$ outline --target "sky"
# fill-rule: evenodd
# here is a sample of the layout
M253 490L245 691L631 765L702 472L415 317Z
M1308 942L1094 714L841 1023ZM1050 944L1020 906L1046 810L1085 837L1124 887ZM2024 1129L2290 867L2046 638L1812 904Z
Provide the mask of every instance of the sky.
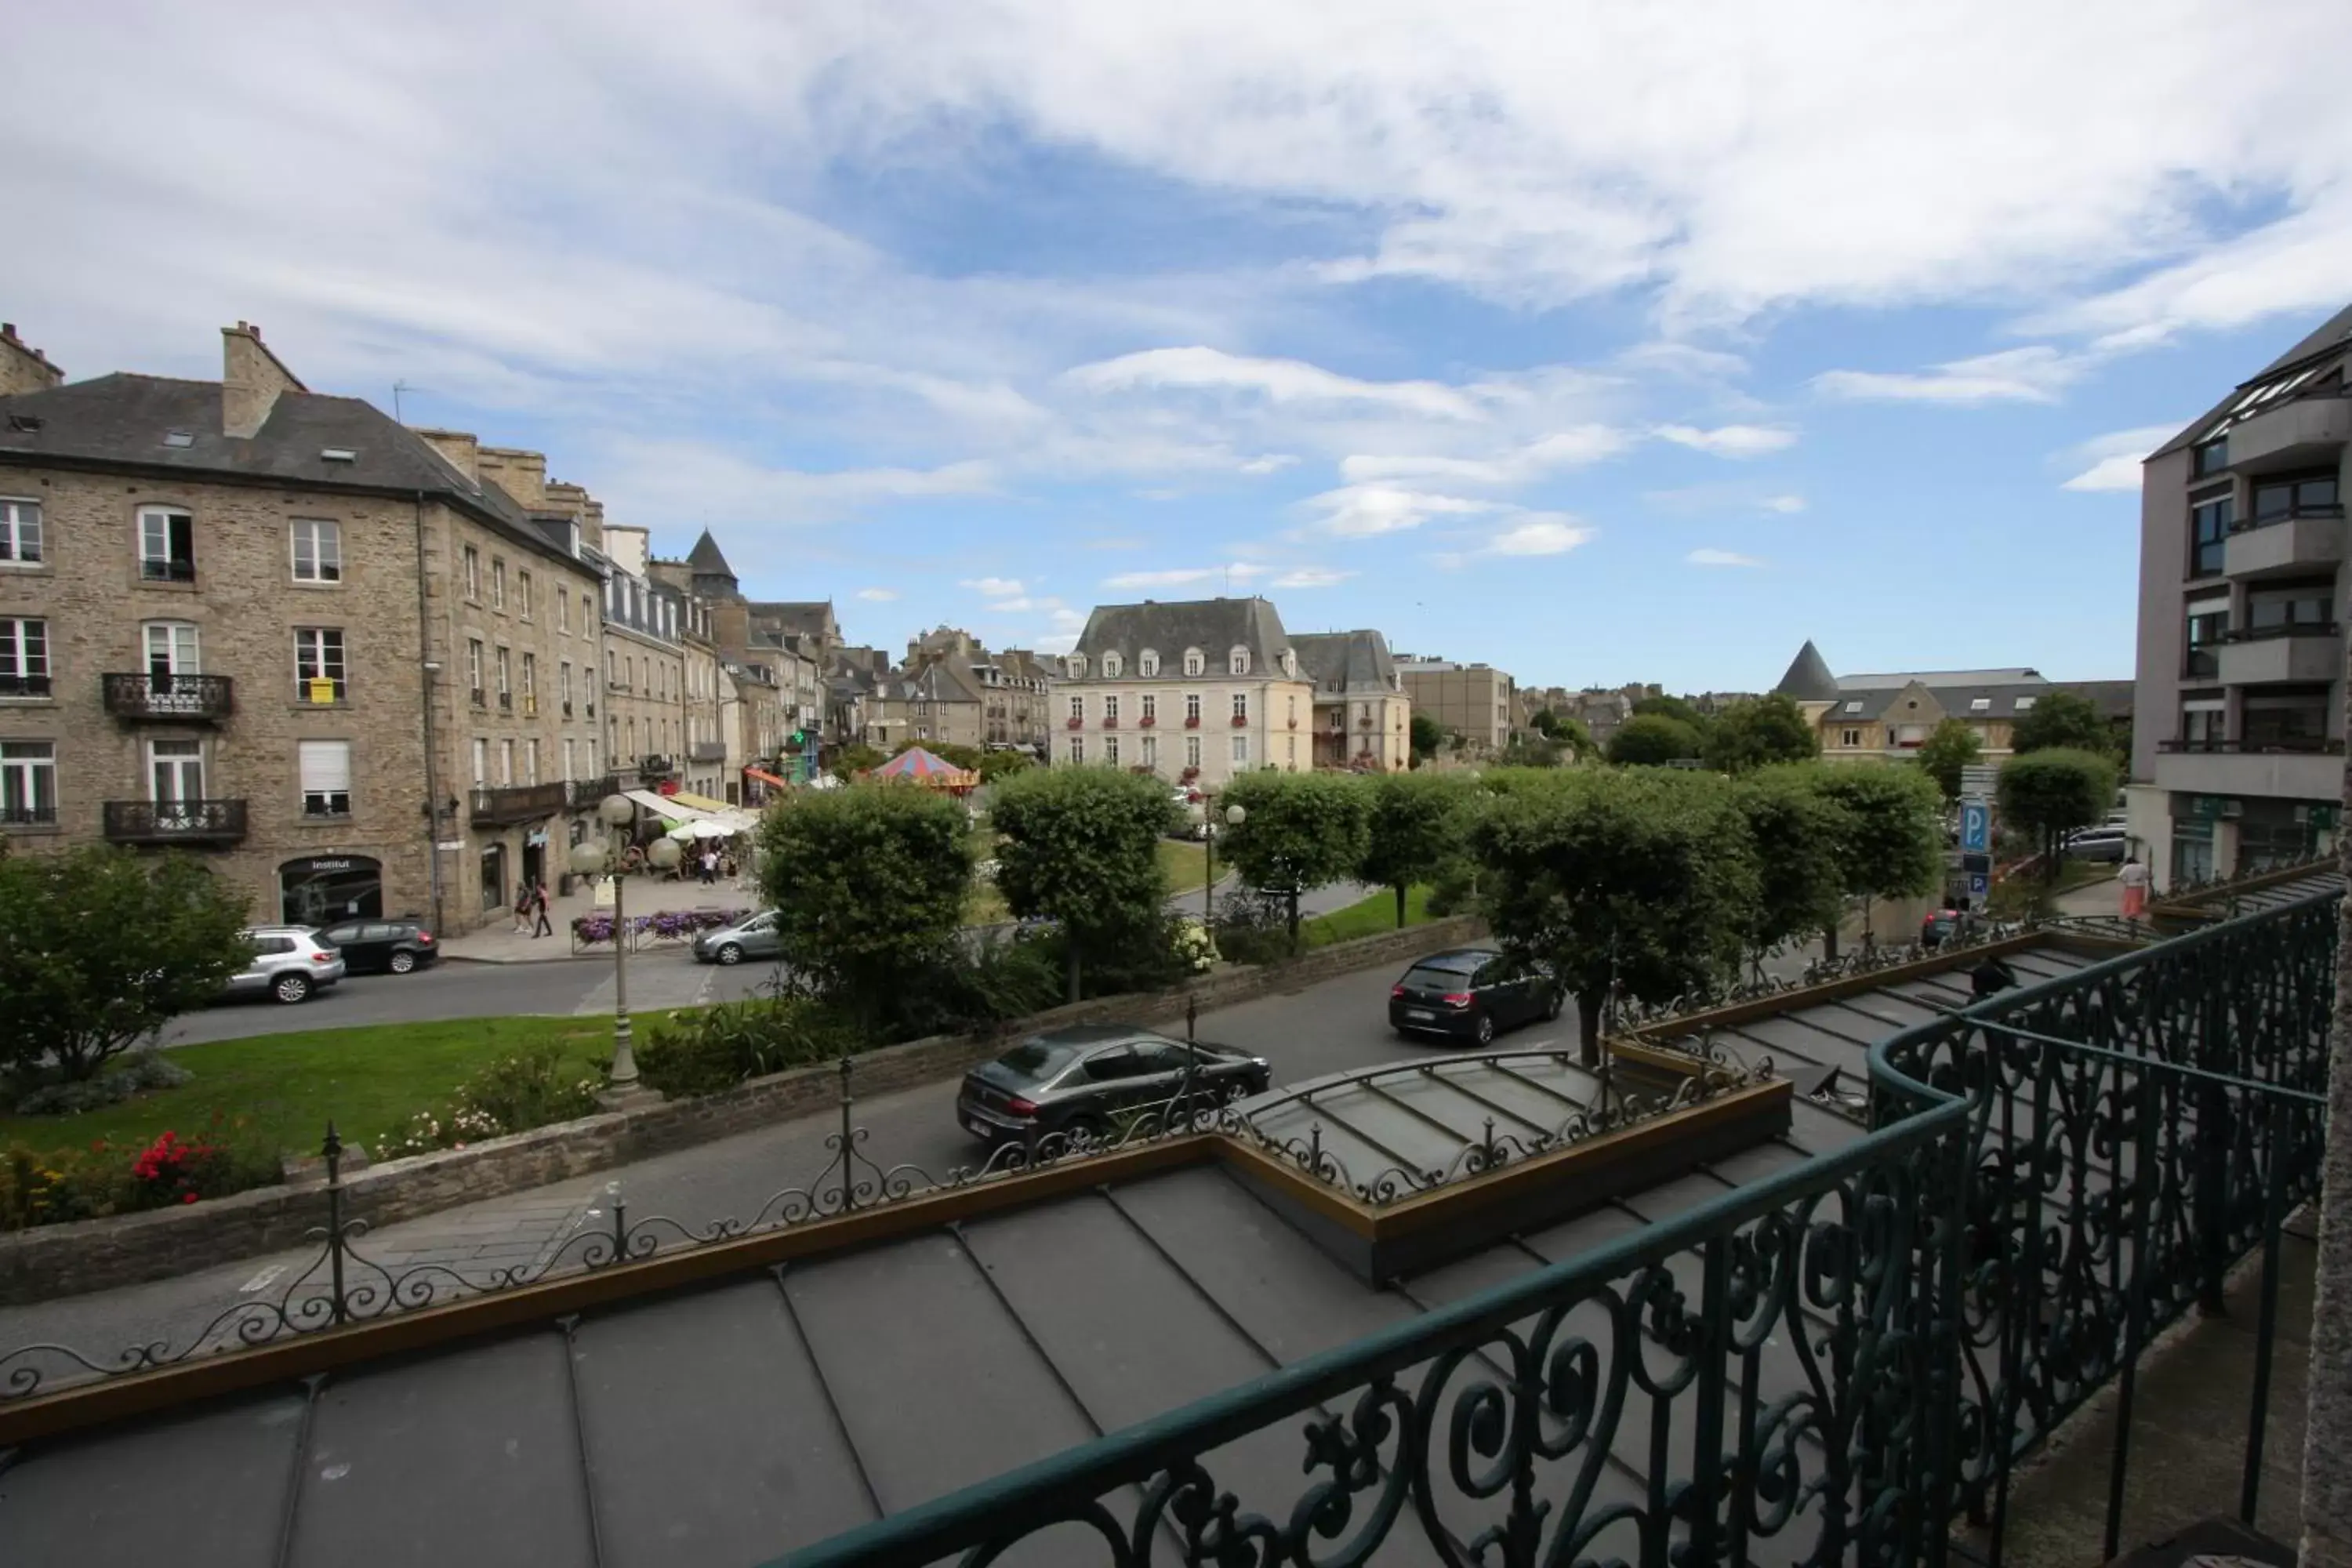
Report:
M2131 673L2139 458L2352 297L2352 105L2335 67L2352 34L2341 0L2116 0L1624 5L1190 0L898 0L893 4L152 5L122 1L12 16L5 184L21 226L0 265L0 312L72 374L219 374L219 326L249 319L307 384L534 449L674 555L710 527L754 597L832 598L851 639L890 648L945 621L998 645L1066 649L1094 604L1261 592L1293 632L1377 626L1399 651L1496 663L1528 683L1767 689L1809 637L1838 671L2030 665L2056 679Z

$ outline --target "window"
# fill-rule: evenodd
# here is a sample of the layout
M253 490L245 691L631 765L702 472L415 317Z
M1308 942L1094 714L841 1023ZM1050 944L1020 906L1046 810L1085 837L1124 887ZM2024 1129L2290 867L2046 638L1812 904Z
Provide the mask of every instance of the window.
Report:
M2284 751L2317 750L2326 740L2329 710L2326 686L2305 688L2276 688L2248 694L2243 698L2241 730L2244 748Z
M1085 711L1085 704L1083 697L1074 696L1069 699L1069 719L1076 722L1083 722Z
M1345 728L1345 712L1343 707L1334 707L1329 713L1329 729L1335 732L1343 731Z
M479 639L467 639L467 669L471 703L478 707L485 705L486 694L484 680L484 646Z
M1107 653L1103 658L1102 675L1108 679L1118 679L1122 675L1123 662L1121 656L1116 653Z
M163 682L162 689L168 689L168 678L176 675L193 675L200 673L198 628L191 623L156 622L147 624L143 629L144 649L151 679Z
M1139 672L1141 677L1150 678L1158 676L1160 666L1160 660L1157 652L1151 649L1145 649L1139 655Z
M2230 618L2227 597L2191 601L2187 607L2183 674L2188 678L2210 679L2218 677L2218 645L2226 637Z
M1202 764L1202 739L1196 735L1188 735L1185 739L1185 762L1187 768L1197 772Z
M350 743L344 740L298 742L298 772L303 815L308 817L343 816L351 815L351 792Z
M2226 737L2226 700L2217 697L2183 700L2179 733L2181 751L2202 752L2220 749Z
M536 784L539 781L540 741L534 737L525 741L524 757L525 764L524 782L529 784Z
M1072 654L1067 660L1072 679L1082 679L1086 678L1087 670L1087 657L1081 654Z
M494 648L496 689L499 708L509 710L512 707L511 651L508 647L501 645Z
M1103 700L1104 721L1105 726L1116 726L1119 720L1120 699L1116 695L1106 695Z
M572 716L573 693L572 664L569 659L559 662L559 695L562 717L568 719ZM560 596L558 604L564 602Z
M1297 736L1286 736L1286 760L1291 771L1296 771L1297 763Z
M523 713L526 717L536 716L536 676L535 653L524 651L521 664L521 691Z
M1104 760L1107 765L1117 767L1120 761L1120 742L1118 737L1111 736L1105 739L1104 747Z
M34 564L44 560L42 510L39 502L29 500L0 500L0 564Z
M1250 655L1245 647L1237 646L1229 650L1229 674L1235 676L1244 676L1249 673Z
M2332 578L2303 583L2259 586L2248 595L2247 637L2283 635L2297 629L2324 630L2334 625Z
M293 520L289 525L292 575L296 582L323 584L339 582L341 577L340 525L337 521L319 520Z
M0 699L40 699L52 695L45 619L0 617Z
M1970 697L1969 700L1969 711L1972 713L1989 713L1992 711L1992 699L1989 697Z
M1156 694L1147 693L1140 696L1140 721L1147 726L1156 723Z
M581 608L580 625L583 635L588 635L594 625L593 601L592 595L586 593L583 593L580 599Z
M558 616L558 630L561 635L569 635L571 630L570 596L560 588L552 596Z
M2021 697L2015 700L2014 708L2015 712L2022 713L2030 710L2035 705L2037 699L2033 697Z
M344 634L341 628L298 627L295 631L295 679L297 702L317 704L341 702L346 698Z
M139 510L141 577L149 582L194 582L193 514L175 508L151 507Z
M1862 731L1857 728L1846 728L1840 731L1839 745L1843 748L1858 748L1862 743Z
M491 566L491 605L494 609L503 610L507 607L506 586L506 568L503 560L494 558Z
M464 596L470 601L478 602L480 597L479 555L474 546L465 546L462 552L462 583Z
M1237 723L1246 723L1249 716L1248 694L1238 692L1232 696L1232 717Z
M2225 544L2235 517L2233 498L2226 495L2191 506L2191 558L2189 575L2195 578L2221 574Z
M1245 734L1238 734L1232 737L1232 762L1236 768L1246 766L1250 760L1250 738Z
M488 739L477 737L473 740L471 748L472 777L474 786L478 789L487 787L488 780L489 753Z
M1144 737L1139 743L1141 765L1148 769L1156 769L1159 763L1159 759L1157 748L1158 742L1156 737Z
M593 737L583 742L585 761L585 775L591 778L597 776L597 742Z
M2229 462L2227 438L2223 436L2197 445L2192 451L2192 476L2201 477L2220 472L2227 467Z
M514 742L509 738L499 741L499 783L504 786L510 786L514 782L515 772L514 763Z
M1183 673L1189 677L1198 677L1205 672L1205 657L1202 649L1189 647L1183 655Z
M1288 696L1286 718L1288 725L1295 728L1297 721L1297 700L1295 693ZM1368 717L1370 710L1366 709L1363 713Z
M2336 475L2332 470L2326 474L2255 482L2252 494L2253 527L2294 518L2344 516Z
M521 620L530 621L532 617L532 584L529 571L519 571L517 576L518 612Z
M16 826L48 825L56 822L58 802L54 742L43 741L0 742L0 825Z
M1863 710L1864 703L1860 699L1847 701L1844 707L1844 712L1849 715L1858 714Z
M1070 763L1074 765L1082 765L1086 760L1086 749L1084 736L1073 735L1068 740L1068 755Z
M197 740L158 740L148 742L152 803L160 805L187 805L205 800L203 743Z

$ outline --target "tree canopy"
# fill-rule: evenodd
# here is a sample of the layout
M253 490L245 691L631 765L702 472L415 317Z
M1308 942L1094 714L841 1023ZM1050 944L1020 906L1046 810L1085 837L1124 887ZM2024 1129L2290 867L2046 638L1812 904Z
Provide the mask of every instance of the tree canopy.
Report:
M1996 786L1999 810L2005 822L2039 838L2045 876L2056 877L2061 840L2067 832L2100 822L2108 809L2116 786L2116 767L2105 752L2058 747L2012 758L2000 771Z
M2113 730L2090 700L2070 691L2042 692L2032 708L2016 721L2011 731L2011 749L2019 756L2047 750L2064 749L2104 754L2114 752Z
M760 831L762 892L775 910L783 962L819 995L856 1016L876 1034L899 1001L919 991L919 980L946 958L963 918L973 868L965 810L955 799L931 790L860 784L831 792L797 792L763 816Z
M1944 845L1939 802L1932 781L1914 768L1862 763L1825 765L1816 786L1843 811L1837 863L1843 892L1865 899L1914 897L1932 890L1942 873Z
M1630 711L1632 717L1663 717L1680 722L1703 734L1709 725L1709 721L1690 700L1681 697L1663 694L1641 699L1633 703Z
M1934 781L1946 802L1958 800L1963 770L1982 761L1982 747L1974 727L1962 720L1948 717L1939 721L1914 758L1919 769Z
M1410 721L1410 747L1412 754L1416 761L1424 761L1434 757L1444 743L1445 732L1433 718L1424 713L1413 713Z
M1001 748L982 752L975 769L984 782L993 782L1012 774L1028 770L1037 765L1027 753L1013 749Z
M1002 837L996 852L996 885L1014 916L1054 919L1064 926L1068 968L1068 1001L1081 1000L1082 963L1154 939L1160 930L1168 888L1156 849L1160 837L1177 824L1168 787L1157 778L1101 768L1033 770L1006 779L999 785L991 807L991 820Z
M1813 728L1792 699L1778 693L1755 700L1737 702L1728 707L1704 733L1704 756L1709 766L1725 773L1738 773L1773 763L1808 761L1819 755L1819 742Z
M877 748L861 742L843 747L836 754L827 770L845 781L880 766L888 760Z
M1370 798L1362 779L1345 774L1267 771L1239 775L1223 788L1212 811L1219 826L1218 850L1252 887L1288 895L1290 947L1297 950L1299 893L1351 876L1363 862L1369 844ZM1239 826L1223 826L1223 814L1234 805L1242 806L1245 818Z
M183 855L148 857L100 844L60 854L0 856L0 1064L19 1079L47 1075L71 1080L94 1077L110 1058L151 1038L175 1016L216 999L224 984L252 958L252 946L240 936L247 914L244 894Z
M1607 749L1608 761L1620 765L1654 765L1700 757L1704 742L1699 731L1692 724L1661 712L1638 713L1621 725L1612 737Z
M1413 883L1430 883L1463 847L1471 791L1466 775L1455 773L1383 773L1370 780L1366 848L1356 876L1363 882L1393 889L1399 927L1405 925L1407 891Z
M1747 826L1757 863L1759 891L1746 937L1751 957L1834 927L1843 895L1840 854L1846 829L1845 809L1823 785L1826 769L1821 764L1783 764L1757 769L1736 781L1734 801Z

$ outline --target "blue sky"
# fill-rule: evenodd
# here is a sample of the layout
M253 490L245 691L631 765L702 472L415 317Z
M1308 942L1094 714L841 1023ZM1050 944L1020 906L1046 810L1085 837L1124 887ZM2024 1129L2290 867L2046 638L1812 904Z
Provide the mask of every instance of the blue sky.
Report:
M2338 0L2276 0L2252 51L2233 7L2183 0L1912 7L1815 0L1645 7L1368 1L1350 7L1201 0L1181 7L1008 0L710 6L671 16L622 5L253 6L229 29L193 7L48 8L16 22L17 84L0 106L19 206L43 220L0 276L0 310L72 371L217 374L217 327L251 319L312 387L403 403L406 417L529 447L677 553L708 524L756 595L835 598L851 637L888 647L946 620L1001 645L1064 647L1094 604L1231 591L1268 594L1295 631L1373 625L1401 649L1496 662L1529 682L1761 689L1810 636L1839 670L2030 663L2060 679L2131 672L2137 457L2352 295L2352 110L2326 66L2342 45Z

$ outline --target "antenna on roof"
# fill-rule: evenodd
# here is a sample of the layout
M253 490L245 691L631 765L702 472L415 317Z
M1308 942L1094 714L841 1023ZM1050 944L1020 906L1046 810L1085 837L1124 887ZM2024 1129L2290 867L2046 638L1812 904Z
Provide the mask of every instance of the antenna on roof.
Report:
M428 389L416 388L402 380L396 380L392 388L394 404L396 423L404 423L402 412L402 399L404 393Z

